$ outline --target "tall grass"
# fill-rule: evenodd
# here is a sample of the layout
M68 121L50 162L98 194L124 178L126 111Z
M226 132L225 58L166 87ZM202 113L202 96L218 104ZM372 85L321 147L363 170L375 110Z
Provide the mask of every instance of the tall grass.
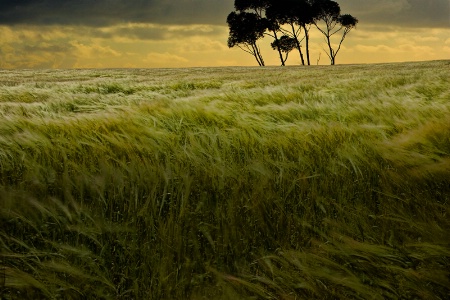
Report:
M323 299L442 299L450 297L450 116L450 70L448 61L417 63L323 67L120 70L0 71L0 215L1 229L0 294L5 299Z

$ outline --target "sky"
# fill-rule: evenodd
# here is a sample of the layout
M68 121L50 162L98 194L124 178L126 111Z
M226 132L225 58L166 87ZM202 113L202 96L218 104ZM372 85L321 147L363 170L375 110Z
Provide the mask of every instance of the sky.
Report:
M233 9L234 0L0 0L0 68L6 69L15 68L157 68L228 66L253 66L257 64L253 57L237 48L228 49L227 45L228 29L225 18ZM336 59L336 64L374 63L450 59L450 0L337 0L343 13L349 13L359 19L357 27L349 33ZM319 31L311 28L311 64L329 64L329 60L324 51L326 45ZM270 39L266 38L259 42L266 65L279 65L277 53L270 48ZM293 51L289 56L288 65L300 65L299 53Z

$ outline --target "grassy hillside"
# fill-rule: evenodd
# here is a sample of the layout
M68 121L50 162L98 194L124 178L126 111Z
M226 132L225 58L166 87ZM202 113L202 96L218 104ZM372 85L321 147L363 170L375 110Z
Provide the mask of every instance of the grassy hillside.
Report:
M0 294L2 299L404 299L444 299L450 296L450 61L414 63L323 67L226 68L118 70L0 71Z

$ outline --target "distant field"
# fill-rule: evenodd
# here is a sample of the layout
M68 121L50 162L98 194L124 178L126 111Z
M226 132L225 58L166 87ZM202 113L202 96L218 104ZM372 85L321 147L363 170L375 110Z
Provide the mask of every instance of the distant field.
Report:
M303 67L73 70L0 70L0 299L450 299L450 60L395 64Z

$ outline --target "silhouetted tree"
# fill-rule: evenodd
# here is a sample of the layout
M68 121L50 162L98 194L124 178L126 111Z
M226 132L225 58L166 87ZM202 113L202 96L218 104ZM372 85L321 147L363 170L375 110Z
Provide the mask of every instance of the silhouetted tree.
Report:
M267 15L267 10L273 1L274 0L235 0L235 9L242 12L249 11L249 10L253 12L258 15L261 19L261 21L267 24L267 29L272 33L265 33L278 41L278 33L280 30L279 24L276 19L270 18ZM277 42L274 50L277 50L278 52L281 64L283 66L285 65L285 61L283 58L282 50L278 47L279 43Z
M313 10L310 3L306 0L272 0L270 5L267 10L267 15L269 18L277 20L279 25L287 25L290 30L280 29L286 34L293 38L296 42L296 47L298 50L303 65L305 65L304 57L301 48L301 41L305 39L306 41L307 64L310 65L309 52L309 29L314 20ZM300 33L303 28L304 35L301 39Z
M297 22L300 27L304 29L305 45L306 48L307 62L309 66L310 64L309 39L309 32L312 24L313 24L315 16L315 12L312 7L312 4L310 0L304 0L302 4L297 11Z
M307 64L310 65L309 40L309 34L312 24L324 35L328 49L326 53L334 66L336 58L347 35L359 22L356 18L348 14L342 15L339 4L331 0L235 0L235 12L230 13L227 19L230 31L228 42L229 47L239 46L243 50L253 55L260 66L264 65L260 50L255 42L265 35L270 36L275 40L271 43L272 48L278 52L282 67L284 66L290 51L294 48L298 49L302 64L305 65L305 60L302 50L301 42L305 39ZM339 33L341 34L339 43L332 43L332 37ZM280 39L279 33L284 34Z
M257 40L263 37L267 27L266 21L264 23L257 14L245 12L231 12L227 18L229 29L228 47L232 48L236 46L248 53L254 56L260 66L265 66L264 61L259 48L257 44Z
M276 49L280 49L285 55L283 59L283 66L286 61L287 61L289 53L297 46L297 41L293 38L289 36L285 35L283 35L278 39L271 43L271 47L275 50Z
M314 0L312 3L312 7L315 15L314 24L316 27L324 36L329 49L327 54L330 59L331 65L335 65L336 57L341 48L341 46L348 33L355 27L358 22L356 18L348 14L341 15L341 10L339 5L337 2L330 0ZM343 33L336 49L333 49L331 37L341 31ZM320 22L324 22L325 28L321 28L319 25Z

